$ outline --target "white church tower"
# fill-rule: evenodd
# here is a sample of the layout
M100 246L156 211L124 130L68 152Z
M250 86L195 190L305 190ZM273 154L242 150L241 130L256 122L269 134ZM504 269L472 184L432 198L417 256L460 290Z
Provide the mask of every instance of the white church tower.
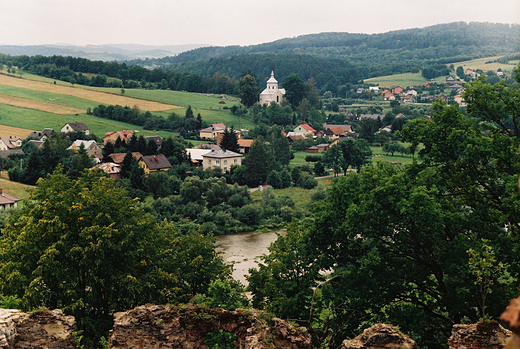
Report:
M278 86L278 81L274 77L274 73L272 70L270 79L267 82L267 86L265 90L260 94L260 104L262 105L266 104L269 105L273 102L280 104L285 94L285 89L280 89Z

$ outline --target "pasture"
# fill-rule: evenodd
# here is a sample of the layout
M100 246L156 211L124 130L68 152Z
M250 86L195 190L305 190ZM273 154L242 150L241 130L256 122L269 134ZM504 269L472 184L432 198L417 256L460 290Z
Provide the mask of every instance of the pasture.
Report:
M102 92L96 90L83 88L77 85L73 86L64 86L60 84L53 84L0 74L0 85L4 85L32 90L43 91L86 99L100 103L107 104L127 106L132 106L137 105L139 109L153 112L156 111L162 111L176 109L178 106L162 103L123 96L121 93L117 94Z

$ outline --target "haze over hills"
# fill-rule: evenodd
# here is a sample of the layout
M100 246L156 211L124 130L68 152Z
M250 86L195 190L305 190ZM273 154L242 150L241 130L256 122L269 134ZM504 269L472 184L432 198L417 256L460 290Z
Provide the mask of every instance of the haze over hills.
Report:
M183 52L210 45L202 44L174 45L155 46L157 45L123 44L93 45L79 46L67 44L50 44L48 45L32 45L28 46L16 45L0 45L0 52L6 54L15 56L22 55L33 56L37 55L50 56L56 55L59 56L69 56L89 59L90 60L115 61L122 61L151 58L160 58L177 55Z

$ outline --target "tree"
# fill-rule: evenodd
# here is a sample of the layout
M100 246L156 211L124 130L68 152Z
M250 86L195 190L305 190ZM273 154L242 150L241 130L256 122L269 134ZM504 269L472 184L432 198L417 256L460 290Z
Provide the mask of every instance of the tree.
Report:
M194 114L191 106L190 104L186 110L185 115L185 119L189 119L194 118Z
M257 268L249 270L248 280L249 284L248 289L253 293L253 307L268 310L283 318L298 319L308 319L312 290L320 278L319 273L319 268L313 261L312 256L306 252L305 241L309 232L306 228L301 226L294 222L289 225L285 236L278 236L278 239L269 246L269 253L261 257L262 261Z
M157 223L153 217L135 207L135 203L116 182L95 171L88 171L77 181L68 179L59 167L55 172L39 182L23 209L14 213L3 232L0 242L2 257L0 264L0 294L17 296L21 301L22 309L29 310L40 306L63 309L65 313L75 315L79 327L92 341L102 335L112 327L113 312L126 310L148 302L166 303L191 298L196 292L205 292L213 280L226 278L230 271L214 251L214 237L206 237L197 232L182 235L167 223Z
M235 152L239 152L240 148L238 144L238 138L235 130L233 126L229 127L231 128L226 128L224 131L220 144L221 148Z
M290 74L284 81L283 86L286 91L285 97L289 102L292 106L297 107L305 96L306 89L305 88L305 84L299 76L295 74Z
M256 78L248 74L241 78L239 82L239 95L241 99L242 104L243 104L248 108L255 104L258 100L258 88Z
M247 175L247 186L254 187L265 182L268 174L275 168L276 162L271 147L264 141L262 137L257 137L254 141L249 152L244 159L243 164L245 167Z
M89 169L94 166L94 162L92 158L90 158L86 151L83 143L82 143L77 153L70 158L69 168L66 175L73 179L77 179L80 175L81 172L85 169Z

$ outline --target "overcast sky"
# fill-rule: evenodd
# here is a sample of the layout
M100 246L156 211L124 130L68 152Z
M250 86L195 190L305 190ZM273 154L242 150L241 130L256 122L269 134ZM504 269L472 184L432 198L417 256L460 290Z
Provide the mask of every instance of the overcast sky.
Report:
M65 44L85 45L90 44L114 44L127 43L157 45L206 44L223 46L230 45L252 45L300 35L324 32L379 33L402 29L423 27L436 24L463 21L467 22L520 23L520 0L297 0L256 1L248 0L4 0L0 0L0 44L6 45Z

